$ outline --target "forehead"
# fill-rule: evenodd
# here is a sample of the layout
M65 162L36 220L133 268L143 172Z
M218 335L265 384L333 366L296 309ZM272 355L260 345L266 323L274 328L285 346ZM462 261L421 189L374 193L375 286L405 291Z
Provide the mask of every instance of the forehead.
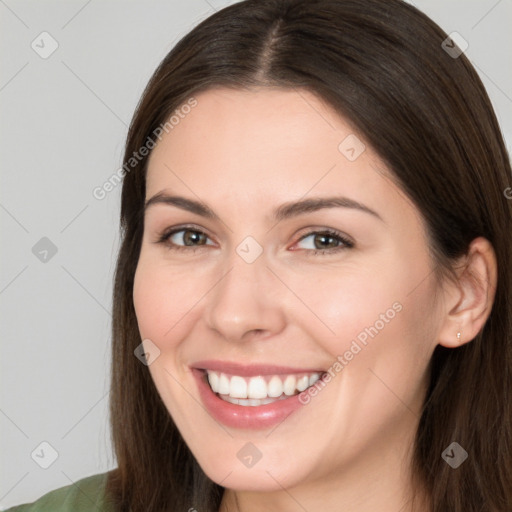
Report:
M197 104L167 133L154 151L151 158L156 159L161 152L181 149L180 154L187 157L213 159L217 162L226 156L231 162L237 157L241 159L241 167L246 168L252 163L249 157L257 155L260 159L267 153L272 153L272 161L281 156L288 158L292 157L294 151L303 155L310 152L316 148L335 159L339 156L338 145L339 136L353 132L336 113L310 92L302 90L264 88L249 90L239 90L218 88L203 92L195 97Z
M147 178L147 198L164 189L197 196L210 205L210 199L218 204L253 201L252 206L272 202L279 203L312 195L341 193L357 201L371 203L376 209L397 200L409 202L392 181L383 163L347 120L310 91L266 88L247 90L237 90L220 88L206 91L195 96L197 104L164 135L153 150L149 160Z

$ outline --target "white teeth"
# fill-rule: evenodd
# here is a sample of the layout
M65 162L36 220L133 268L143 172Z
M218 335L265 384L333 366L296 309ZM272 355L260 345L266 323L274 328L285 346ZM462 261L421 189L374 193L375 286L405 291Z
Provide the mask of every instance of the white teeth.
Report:
M312 386L318 379L319 381L320 375L317 373L313 373L309 378L309 386Z
M223 400L236 405L247 406L257 406L264 405L287 398L285 396L276 399L275 398L255 399L241 399L233 398L228 395L222 395L219 397Z
M249 382L247 394L250 398L257 399L267 398L267 386L265 381L263 377L250 378Z
M243 377L236 376L232 376L230 382L230 390L229 395L234 398L247 398L247 387L248 389L247 383Z
M252 377L230 376L219 372L207 370L207 376L210 386L214 393L218 393L224 400L241 405L253 406L262 405L275 401L276 398L283 399L303 391L308 387L314 384L320 377L320 373L313 373L299 376L295 375L287 375L284 379L275 374L272 378L261 376Z
M298 391L301 392L305 390L309 385L309 380L307 375L305 375L297 380L297 384L296 386Z
M284 393L289 396L295 394L296 384L296 379L294 376L290 375L286 377L283 388L284 388Z
M281 396L283 393L283 384L281 380L278 376L273 376L269 382L268 385L267 393L269 397L273 397L275 398Z
M209 372L208 375L208 380L211 387L214 392L218 392L219 388L219 377L218 373L214 372Z
M221 374L219 380L219 386L217 392L220 394L229 394L230 392L230 383L229 379L225 374Z

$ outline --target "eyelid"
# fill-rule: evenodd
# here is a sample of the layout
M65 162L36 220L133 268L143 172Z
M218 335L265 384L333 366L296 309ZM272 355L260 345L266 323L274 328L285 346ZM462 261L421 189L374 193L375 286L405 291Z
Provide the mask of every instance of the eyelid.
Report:
M299 235L297 242L302 240L307 237L316 234L326 234L343 239L352 244L355 244L355 241L347 234L343 232L333 228L318 226L310 226L302 230L304 234Z
M326 235L337 239L341 244L333 248L317 249L301 249L307 253L307 254L318 255L322 254L327 255L338 253L340 251L355 248L355 241L349 236L342 232L332 228L320 227L308 227L305 234L301 235L297 241L293 245L293 247L305 239L311 236L322 235ZM291 249L294 250L301 250L299 249Z
M179 225L166 228L162 231L160 233L155 243L164 243L173 235L181 231L188 231L186 230L197 232L203 234L212 241L212 238L206 229L197 225L191 224L186 224L184 225ZM177 246L179 247L192 248L194 247L188 246Z

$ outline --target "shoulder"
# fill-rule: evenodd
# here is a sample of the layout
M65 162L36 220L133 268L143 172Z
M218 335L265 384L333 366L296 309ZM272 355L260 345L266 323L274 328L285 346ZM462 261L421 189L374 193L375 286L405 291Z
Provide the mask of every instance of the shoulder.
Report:
M104 493L104 489L109 472L93 475L79 480L74 483L49 492L33 502L19 505L8 509L6 512L87 512L93 510L99 512L104 512L112 510L107 505Z

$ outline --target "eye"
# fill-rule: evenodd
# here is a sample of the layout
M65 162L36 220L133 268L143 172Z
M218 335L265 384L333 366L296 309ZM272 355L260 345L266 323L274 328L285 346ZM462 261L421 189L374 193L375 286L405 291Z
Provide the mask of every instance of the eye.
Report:
M312 252L313 255L322 254L333 253L354 247L354 243L349 240L344 235L334 230L327 229L320 231L314 231L309 233L301 238L298 243L307 241L305 249Z
M202 231L192 226L182 226L178 228L171 228L165 231L161 234L156 242L161 244L165 244L170 250L185 251L190 251L194 252L203 246L210 245L214 245L206 234ZM306 253L315 255L326 254L331 254L346 249L354 247L354 243L337 231L329 229L323 229L325 230L313 231L300 238L296 245L309 240L305 245Z
M212 243L207 243L208 237L203 231L190 227L182 227L164 231L158 238L157 243L161 243L167 245L170 250L191 250L193 251L205 245L215 245Z

